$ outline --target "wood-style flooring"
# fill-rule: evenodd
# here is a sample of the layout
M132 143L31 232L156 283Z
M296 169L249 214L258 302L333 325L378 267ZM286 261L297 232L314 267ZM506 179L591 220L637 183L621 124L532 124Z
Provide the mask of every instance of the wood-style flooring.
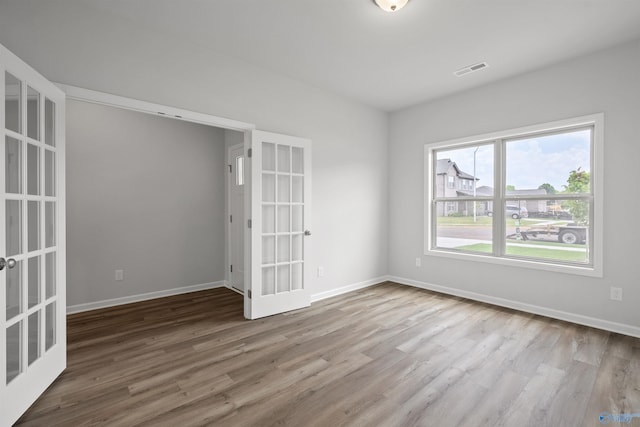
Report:
M640 414L640 339L391 283L386 283L312 304L310 308L249 322L242 317L242 297L227 289L209 290L73 315L68 319L68 369L17 423L28 426L190 426L195 425L246 426L600 426L599 414ZM640 425L640 417L628 424L621 424L610 418L610 425Z

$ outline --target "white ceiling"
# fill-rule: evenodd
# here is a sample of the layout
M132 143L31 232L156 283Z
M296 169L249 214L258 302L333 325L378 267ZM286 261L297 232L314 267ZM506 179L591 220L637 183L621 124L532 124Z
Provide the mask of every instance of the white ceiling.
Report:
M377 8L371 0L193 0L84 0L84 6L91 5L97 13L118 15L153 33L161 32L185 43L192 43L348 97L386 111L394 111L411 105L531 70L631 40L640 38L640 0L411 0L405 8L395 13L386 13ZM482 61L488 62L490 68L461 77L453 76L454 70Z

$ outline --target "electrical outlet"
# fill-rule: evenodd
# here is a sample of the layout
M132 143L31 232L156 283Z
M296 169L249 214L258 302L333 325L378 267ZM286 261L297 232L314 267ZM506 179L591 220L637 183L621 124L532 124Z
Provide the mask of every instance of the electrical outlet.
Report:
M324 267L318 267L317 270L317 275L319 278L324 277L325 273L324 271Z
M415 260L415 266L417 267L421 267L421 258L417 257Z
M622 288L616 287L611 287L610 290L610 299L616 301L622 301L623 296L622 293Z
M124 279L124 271L122 270L115 270L115 280L118 281L123 281Z

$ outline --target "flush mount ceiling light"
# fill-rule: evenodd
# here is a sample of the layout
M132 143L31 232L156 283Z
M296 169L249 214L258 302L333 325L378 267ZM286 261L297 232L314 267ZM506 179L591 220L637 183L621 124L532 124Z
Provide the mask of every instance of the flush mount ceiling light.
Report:
M389 12L394 12L399 10L405 6L408 2L408 0L372 0L383 10Z

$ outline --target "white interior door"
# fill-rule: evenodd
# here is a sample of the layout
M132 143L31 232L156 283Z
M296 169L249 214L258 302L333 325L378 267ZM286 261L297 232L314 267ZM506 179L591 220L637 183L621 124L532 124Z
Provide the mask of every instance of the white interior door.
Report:
M15 422L66 367L66 312L64 174L64 120L65 94L6 49L0 45L0 91L3 101L0 107L0 125L3 147L0 151L0 256L0 365L0 425L10 425Z
M251 295L244 294L250 304L245 304L247 317L254 319L304 307L310 305L309 279L310 271L307 262L310 253L311 183L311 140L259 131L253 131L251 135L251 270Z
M230 147L228 155L228 163L230 172L228 189L229 195L229 262L230 266L229 281L231 286L240 291L244 291L244 228L245 230L244 211L245 176L244 169L245 160L244 149L244 144L234 146Z

